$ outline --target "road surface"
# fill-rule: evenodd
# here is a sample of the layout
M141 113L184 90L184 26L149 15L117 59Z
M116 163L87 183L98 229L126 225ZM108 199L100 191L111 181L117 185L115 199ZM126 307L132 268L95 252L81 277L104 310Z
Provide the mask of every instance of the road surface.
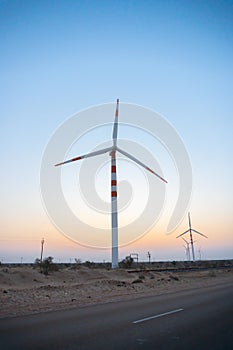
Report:
M54 312L49 312L20 317L0 319L0 349L24 350L31 349L42 349L93 350L117 349L124 350L151 349L168 350L172 349L207 350L233 350L233 284L227 284L202 288L157 296L135 299L128 301L104 304Z

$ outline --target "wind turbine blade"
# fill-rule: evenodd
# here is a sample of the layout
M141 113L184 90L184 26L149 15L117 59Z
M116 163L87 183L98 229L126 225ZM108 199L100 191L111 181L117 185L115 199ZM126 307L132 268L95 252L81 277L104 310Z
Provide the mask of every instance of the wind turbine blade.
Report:
M159 178L166 183L168 182L160 176L151 169L140 161L128 153L118 148L117 149L118 151L127 157L132 160L136 163L143 167L147 170L154 174L155 175Z
M207 236L203 234L196 230L193 229L191 230L198 234L206 238L209 238Z
M117 104L116 106L115 117L113 130L113 134L112 136L114 145L115 147L117 142L118 126L118 120L119 104L119 99L117 99Z
M177 238L178 238L185 234L189 232L189 229L187 230L181 234L176 237Z
M87 154L73 158L69 160L56 164L55 165L55 166L59 166L64 164L72 162L86 158L102 154L106 153L112 150L112 147L108 147L110 148L106 148L98 151L91 152Z
M189 228L191 228L191 221L190 212L188 212L188 218L189 224Z

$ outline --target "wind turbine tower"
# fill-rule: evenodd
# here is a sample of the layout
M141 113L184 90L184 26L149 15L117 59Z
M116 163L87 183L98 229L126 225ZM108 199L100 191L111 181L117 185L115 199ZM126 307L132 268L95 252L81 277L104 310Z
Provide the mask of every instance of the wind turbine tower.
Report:
M192 252L193 261L195 261L195 258L194 245L192 231L206 238L208 238L207 236L200 232L196 230L191 227L191 220L190 213L188 213L188 219L189 225L189 229L184 232L175 238L178 238L184 235L189 232L190 236L190 241Z
M147 166L136 158L125 151L121 149L117 146L118 126L119 103L119 99L117 99L114 124L113 129L112 139L113 143L111 147L92 152L81 156L78 156L69 160L64 161L55 165L56 166L64 165L65 164L87 158L99 155L106 153L109 153L111 160L111 207L112 229L112 269L118 268L118 219L117 196L117 176L116 157L116 153L119 152L139 165L143 167L150 172L155 175L161 180L167 183L167 181L160 176Z

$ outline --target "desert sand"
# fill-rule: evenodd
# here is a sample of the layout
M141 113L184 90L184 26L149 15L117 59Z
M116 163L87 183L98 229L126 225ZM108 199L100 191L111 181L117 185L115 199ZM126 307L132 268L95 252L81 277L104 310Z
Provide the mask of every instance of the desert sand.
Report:
M99 303L103 303L167 293L172 293L186 289L197 288L204 288L207 286L228 282L233 282L233 269L218 269L201 271L177 272L166 272L150 271L134 272L128 273L128 271L123 269L115 270L109 270L102 268L90 268L83 266L76 268L72 266L49 272L48 277L41 273L38 267L22 265L23 266L0 266L0 318L24 315L40 312L65 309L84 306Z

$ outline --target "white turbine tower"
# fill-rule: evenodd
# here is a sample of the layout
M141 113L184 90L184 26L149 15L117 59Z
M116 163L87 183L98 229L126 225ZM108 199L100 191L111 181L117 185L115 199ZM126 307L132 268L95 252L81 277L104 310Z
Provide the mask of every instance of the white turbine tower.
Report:
M192 229L191 224L191 222L190 213L188 213L189 229L184 232L175 238L178 238L184 235L189 232L190 236L190 242L192 250L192 253L193 261L195 261L194 244L193 240L192 231L206 238L208 238L207 236L194 229Z
M113 143L112 147L107 148L97 151L92 152L85 155L79 156L63 162L56 164L55 166L61 165L80 160L86 158L103 154L108 152L111 157L111 204L112 226L112 269L118 268L118 221L117 198L117 182L116 159L116 152L119 152L152 173L158 177L158 178L167 183L168 182L140 161L128 153L117 147L118 122L119 100L118 98L116 107L114 124L112 137Z

